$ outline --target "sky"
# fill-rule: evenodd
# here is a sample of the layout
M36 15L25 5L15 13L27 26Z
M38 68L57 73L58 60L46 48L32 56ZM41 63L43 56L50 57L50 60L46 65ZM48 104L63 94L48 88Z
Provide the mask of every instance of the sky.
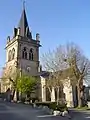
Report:
M40 33L40 41L42 46L40 49L40 55L41 57L42 53L46 52L50 49L54 49L61 44L65 44L68 42L73 42L78 45L79 45L82 50L83 50L85 55L90 59L90 0L26 0L25 7L26 5L26 11L29 27L30 25L30 31L31 29L34 39L37 32ZM0 69L3 67L6 61L5 60L5 55L6 55L5 51L5 47L7 39L7 36L12 36L13 34L13 28L16 27L17 27L18 23L19 22L23 7L23 0L1 0L0 3L0 57Z

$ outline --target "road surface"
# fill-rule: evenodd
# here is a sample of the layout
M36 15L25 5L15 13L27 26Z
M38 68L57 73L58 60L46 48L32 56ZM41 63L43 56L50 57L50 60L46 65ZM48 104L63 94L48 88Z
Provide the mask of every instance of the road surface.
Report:
M52 116L48 115L48 113L44 112L46 111L40 108L32 108L32 106L28 105L13 103L1 102L0 100L0 120L70 120L66 117L56 116ZM71 120L90 120L90 111L81 111L83 112L79 111L75 111L71 110L70 112L71 118Z
M70 120L90 120L90 110L82 111L83 110L78 110L72 109L74 110L70 110L70 115L72 119Z
M55 117L57 116L51 116L46 113L45 110L44 110L40 108L32 108L32 106L28 105L13 103L1 102L0 100L0 120L69 120L67 118L59 116Z

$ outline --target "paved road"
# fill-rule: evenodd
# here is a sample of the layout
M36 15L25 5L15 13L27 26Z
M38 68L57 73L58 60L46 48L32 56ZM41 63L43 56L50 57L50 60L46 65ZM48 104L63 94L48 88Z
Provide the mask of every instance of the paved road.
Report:
M73 110L71 110L70 113L72 119L70 120L90 120L90 111L89 110L87 111L83 111L77 110L79 111Z
M47 116L49 115L45 112L46 111L38 108L37 109L35 108L30 107L32 106L20 104L10 103L0 102L0 120L69 120L67 118L59 116L55 117L56 116Z
M0 120L70 120L66 117L63 117L59 116L55 117L57 116L49 116L48 113L45 112L45 110L37 108L33 108L29 105L25 105L21 104L10 103L2 102L0 100ZM90 111L81 111L83 112L79 111L75 111L71 110L70 112L71 116L71 120L90 120Z

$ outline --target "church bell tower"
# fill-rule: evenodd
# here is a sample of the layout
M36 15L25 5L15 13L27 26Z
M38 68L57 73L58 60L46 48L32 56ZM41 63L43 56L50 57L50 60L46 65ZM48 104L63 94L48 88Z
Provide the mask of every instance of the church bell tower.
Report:
M14 27L13 33L13 37L11 39L9 35L7 38L6 51L6 69L7 67L10 71L11 68L12 70L14 66L15 67L20 69L24 72L28 73L28 74L33 76L37 76L38 72L39 64L39 47L41 46L40 43L39 39L39 35L37 32L36 37L37 38L33 39L31 31L30 31L26 15L25 7L24 7L22 12L20 20L18 25L15 29Z

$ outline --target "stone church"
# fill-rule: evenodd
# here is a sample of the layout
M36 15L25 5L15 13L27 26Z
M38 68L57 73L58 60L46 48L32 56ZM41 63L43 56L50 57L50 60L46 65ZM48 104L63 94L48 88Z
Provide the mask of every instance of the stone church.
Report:
M39 33L36 33L36 37L37 38L33 39L31 31L30 31L27 19L26 14L25 8L23 8L22 14L18 25L13 31L13 35L12 37L8 36L7 38L6 51L6 63L3 69L3 73L2 74L4 77L5 78L1 80L1 92L6 92L8 88L12 89L12 84L8 78L8 74L10 77L10 74L15 72L16 69L20 69L22 75L22 72L24 72L30 75L34 76L38 76L42 79L40 79L41 87L39 90L39 95L37 94L38 98L39 96L40 101L44 101L43 102L47 101L47 93L45 87L44 89L45 83L45 79L47 76L47 72L43 71L40 69L39 52L39 47L41 47L39 37ZM68 88L64 86L64 93L66 94L66 98L68 102L69 106L72 106L73 98L72 88L70 85ZM52 90L52 95L51 97L52 101L55 101L55 97L54 92L56 91Z
M11 73L13 70L14 72L16 68L17 70L17 68L21 70L21 72L25 72L30 75L35 76L37 76L39 69L40 64L39 59L39 47L41 46L40 44L39 37L39 33L36 33L36 37L37 38L33 39L31 31L30 31L27 19L26 14L25 8L23 8L23 9L19 23L17 27L18 28L14 28L13 33L12 39L9 35L7 38L6 51L6 63L4 69L3 67L3 72L2 74L6 75ZM7 80L7 76L5 79L1 80L1 92L5 92L8 88L9 87L10 89L11 85L11 84L9 80Z

